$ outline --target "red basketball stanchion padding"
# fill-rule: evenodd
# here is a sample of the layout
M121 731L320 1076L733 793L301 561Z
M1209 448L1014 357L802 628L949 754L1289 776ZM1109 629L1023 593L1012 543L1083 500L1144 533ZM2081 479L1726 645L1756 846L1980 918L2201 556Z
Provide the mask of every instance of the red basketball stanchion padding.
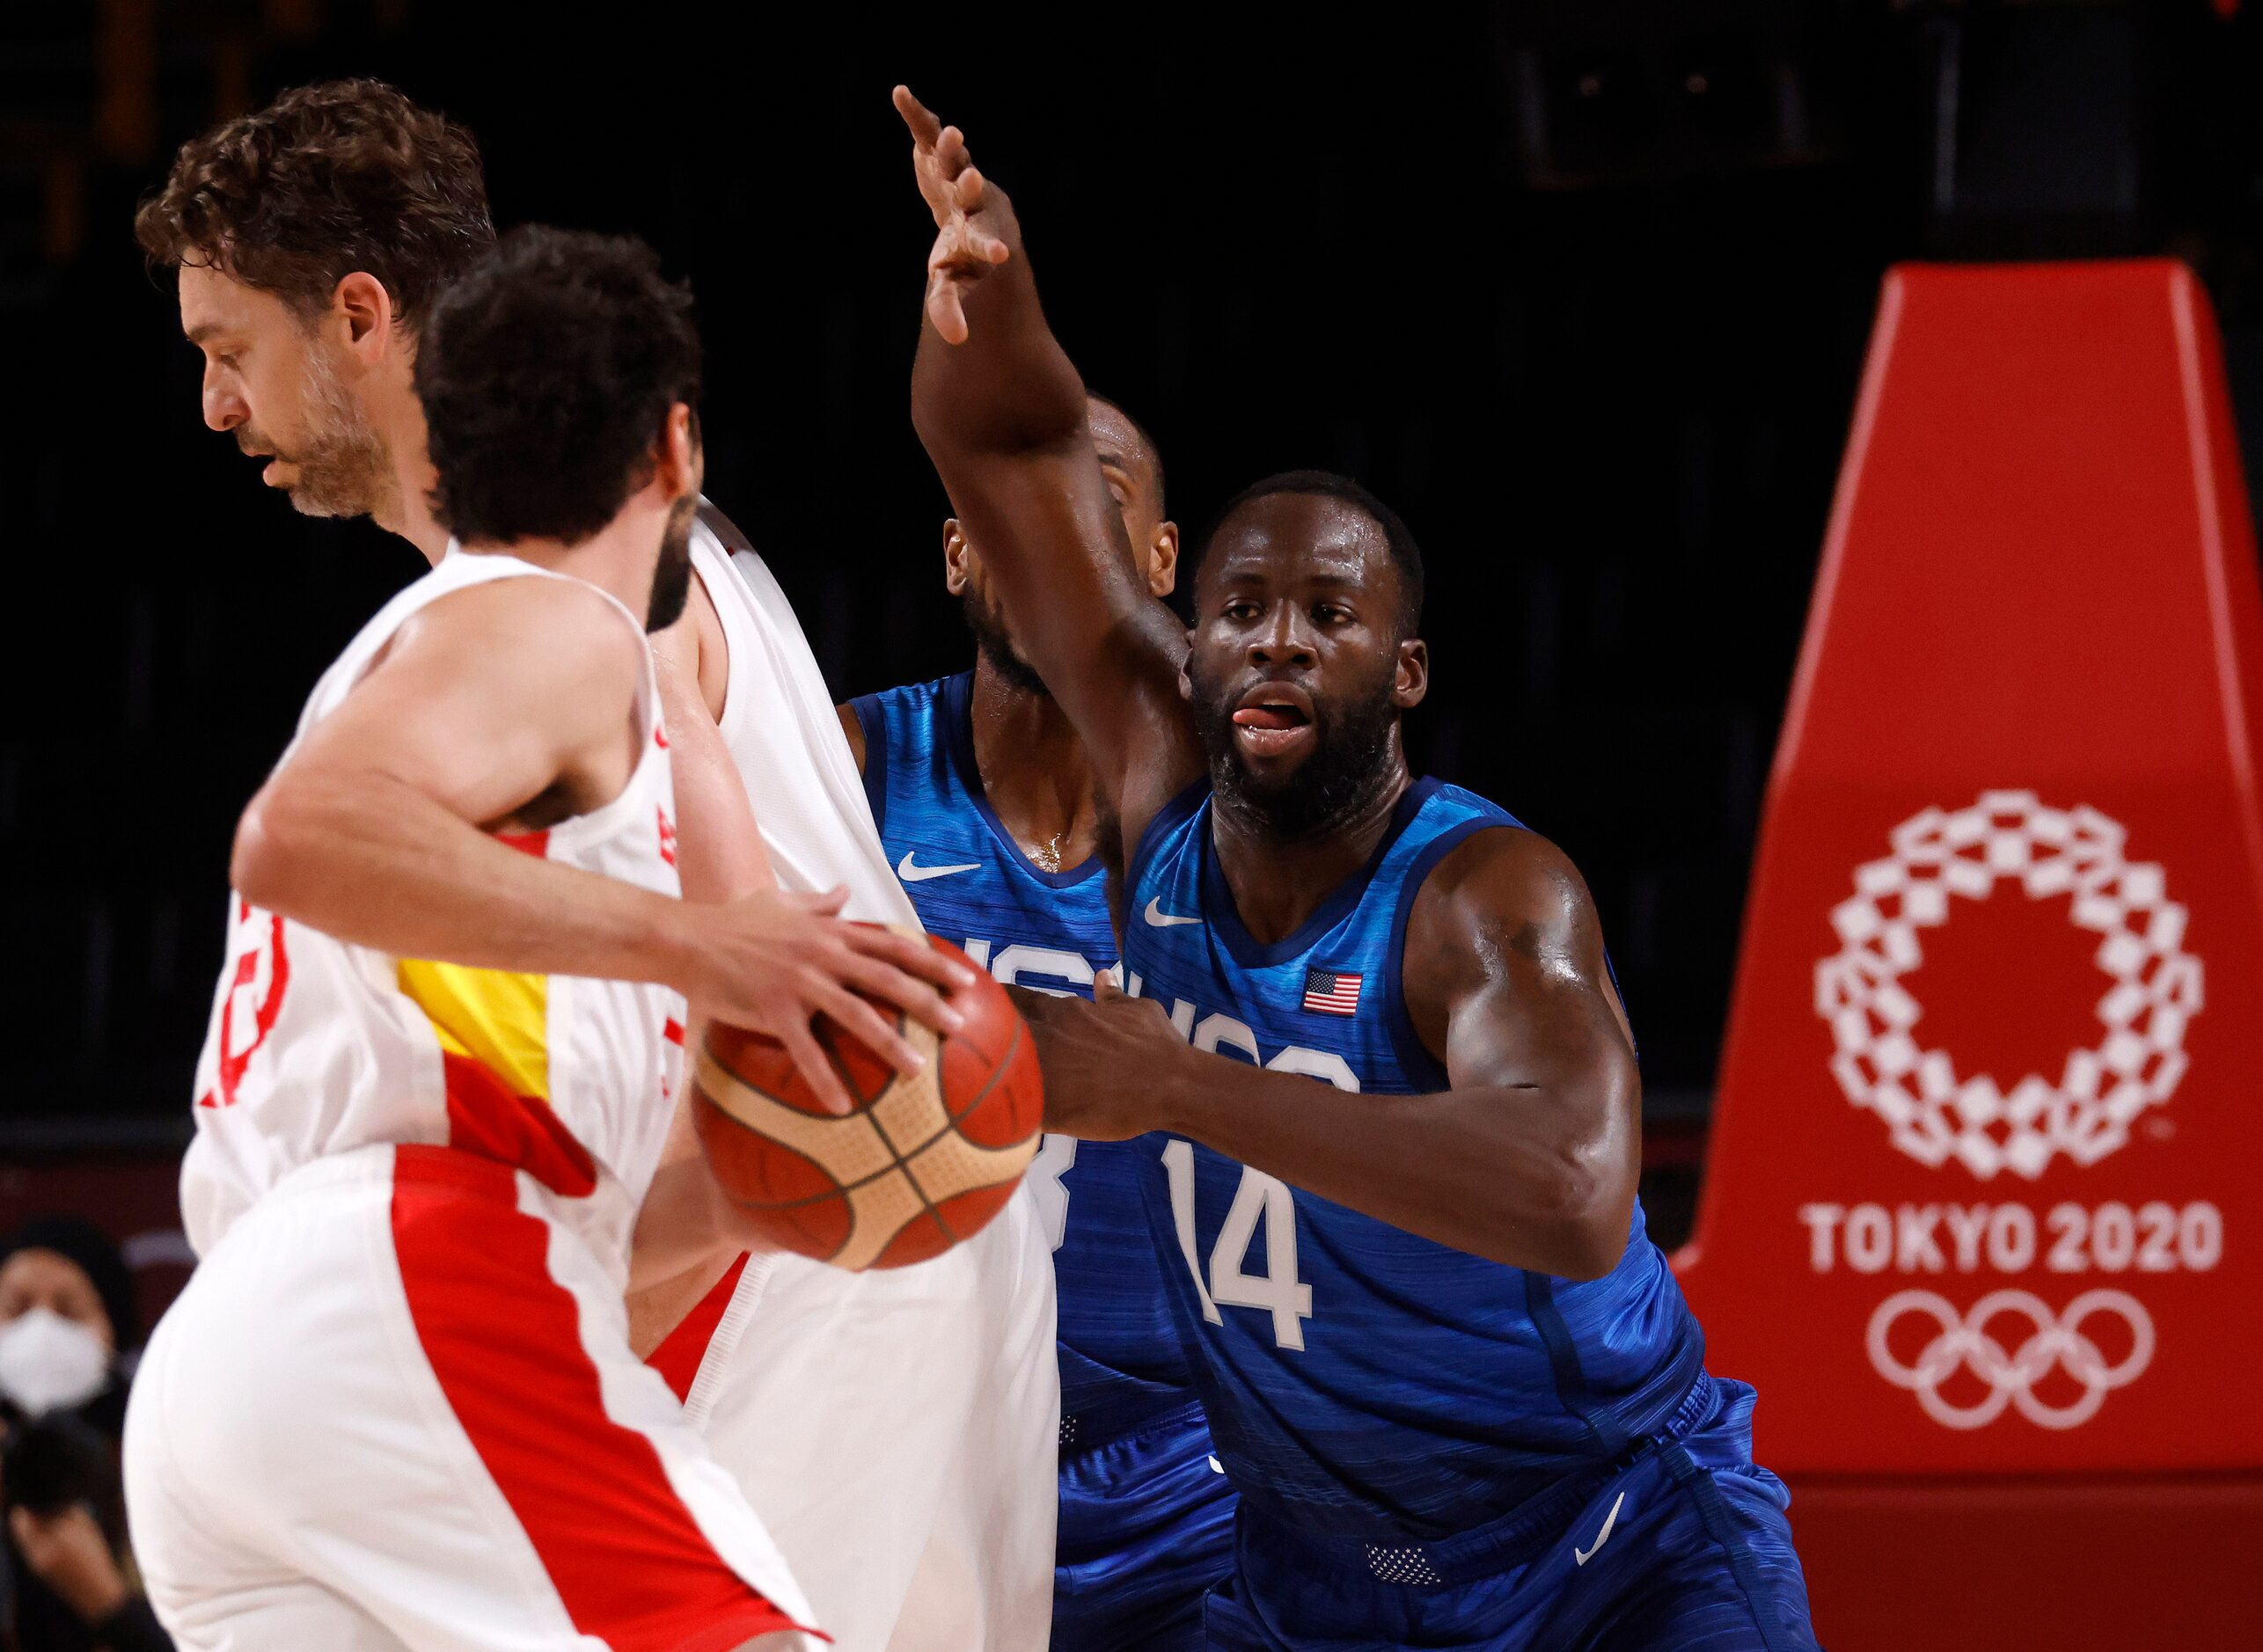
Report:
M2175 263L1901 268L1887 278L1771 786L1747 923L1695 1239L1676 1263L1709 1334L1711 1369L1759 1386L1758 1454L1788 1477L1821 1631L1834 1647L2123 1647L2263 1621L2253 1549L2263 1541L2263 811L2256 784L2263 701L2263 596L2212 318L2197 282Z

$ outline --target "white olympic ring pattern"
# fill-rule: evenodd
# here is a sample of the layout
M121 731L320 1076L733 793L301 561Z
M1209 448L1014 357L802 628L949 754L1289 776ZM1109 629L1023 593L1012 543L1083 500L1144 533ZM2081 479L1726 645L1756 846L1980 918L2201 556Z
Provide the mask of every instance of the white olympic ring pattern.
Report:
M2049 808L2027 791L1988 791L1963 810L1924 809L1892 830L1893 854L1856 870L1856 894L1830 913L1842 947L1815 968L1815 1011L1833 1029L1832 1072L1849 1101L1881 1115L1900 1151L1934 1168L1953 1157L1983 1180L2006 1167L2035 1179L2059 1151L2087 1166L2125 1144L2132 1121L2173 1093L2186 1070L2185 1027L2202 1006L2202 964L2182 947L2187 909L2167 899L2162 866L2124 859L2125 827L2091 808ZM2017 879L2031 900L2072 893L2072 922L2100 937L2094 961L2113 983L2095 1006L2105 1034L2098 1044L2070 1052L2057 1083L2029 1073L2005 1093L1985 1074L1961 1079L1947 1050L1922 1048L1912 1034L1923 1008L1900 981L1923 961L1918 932L1945 923L1951 894L1982 900L2003 878Z
M2074 1429L2095 1416L2108 1393L2134 1382L2149 1367L2156 1348L2154 1325L2142 1305L2124 1291L2102 1288L2080 1294L2058 1315L2030 1291L2004 1288L1984 1296L1960 1317L1952 1304L1933 1291L1912 1289L1899 1292L1882 1302L1871 1318L1866 1341L1872 1366L1889 1382L1915 1393L1925 1413L1944 1426L1964 1431L1986 1427L2011 1405L2035 1425L2055 1431ZM1911 1363L1904 1364L1888 1345L1897 1322L1910 1313L1931 1319L1937 1331ZM2129 1332L2130 1349L2111 1365L2083 1327L2098 1314L2118 1316ZM2066 1405L2053 1405L2038 1397L2034 1385L2054 1368L2063 1369L2083 1387L2081 1396ZM1939 1390L1959 1368L1968 1369L1989 1387L1986 1397L1967 1406L1950 1402ZM1988 1331L1992 1319L2014 1314L2028 1322L2029 1333L2016 1349L2009 1350Z

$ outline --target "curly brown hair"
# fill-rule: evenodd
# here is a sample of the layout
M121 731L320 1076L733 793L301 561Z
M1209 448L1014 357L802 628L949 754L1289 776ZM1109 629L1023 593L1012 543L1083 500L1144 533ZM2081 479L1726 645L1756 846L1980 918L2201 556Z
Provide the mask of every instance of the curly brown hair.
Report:
M656 254L642 241L537 225L520 227L440 297L413 369L436 478L432 501L440 522L466 543L509 543L532 537L577 544L602 529L653 473L652 452L677 403L698 412L703 362L689 289L665 280Z
M156 267L211 267L253 288L272 291L304 313L321 309L346 274L363 271L382 281L404 325L417 330L439 290L495 244L478 148L470 132L379 80L351 79L319 83L286 91L264 110L224 123L182 146L162 190L141 203L135 223L136 238Z

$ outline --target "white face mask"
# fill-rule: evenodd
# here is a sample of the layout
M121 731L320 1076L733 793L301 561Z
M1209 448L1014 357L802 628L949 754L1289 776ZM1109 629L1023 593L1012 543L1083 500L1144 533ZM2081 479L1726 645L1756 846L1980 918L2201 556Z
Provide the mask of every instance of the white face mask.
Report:
M107 1378L110 1358L99 1334L46 1307L37 1305L0 1328L0 1392L30 1416L82 1404L101 1392Z

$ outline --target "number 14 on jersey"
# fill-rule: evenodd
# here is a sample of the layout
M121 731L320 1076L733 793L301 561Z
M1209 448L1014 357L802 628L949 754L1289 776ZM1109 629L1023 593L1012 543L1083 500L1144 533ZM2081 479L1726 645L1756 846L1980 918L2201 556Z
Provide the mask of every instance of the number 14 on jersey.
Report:
M1278 1178L1246 1166L1209 1257L1208 1283L1197 1254L1194 1154L1190 1143L1174 1139L1162 1151L1177 1239L1208 1322L1223 1325L1220 1305L1247 1307L1271 1312L1276 1347L1300 1351L1305 1348L1301 1321L1313 1314L1313 1290L1299 1280L1295 1211L1293 1190ZM1256 1276L1244 1271L1262 1215L1265 1233L1265 1273Z

